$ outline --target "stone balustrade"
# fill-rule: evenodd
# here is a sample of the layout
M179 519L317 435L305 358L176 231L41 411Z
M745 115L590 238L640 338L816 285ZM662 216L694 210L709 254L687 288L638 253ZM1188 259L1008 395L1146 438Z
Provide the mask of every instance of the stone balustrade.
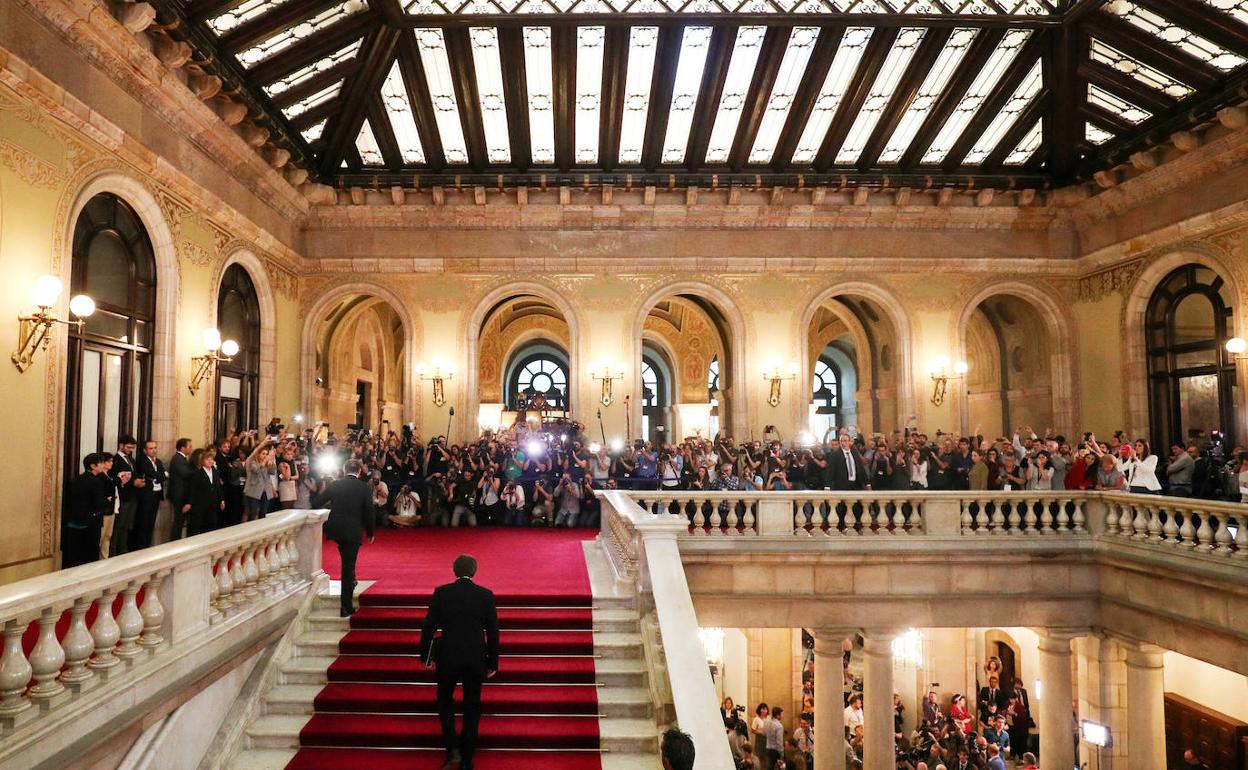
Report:
M1135 495L1127 493L1101 493L1098 498L1105 507L1104 534L1107 538L1126 540L1173 549L1225 556L1248 561L1248 505L1174 497Z
M202 647L207 639L234 631L242 621L306 590L323 574L320 564L321 527L327 511L284 511L263 519L146 549L134 553L10 584L0 589L0 627L3 631L3 647L0 651L0 732L8 749L39 732L42 724L60 724L94 703L113 696L121 686L166 659L172 661Z

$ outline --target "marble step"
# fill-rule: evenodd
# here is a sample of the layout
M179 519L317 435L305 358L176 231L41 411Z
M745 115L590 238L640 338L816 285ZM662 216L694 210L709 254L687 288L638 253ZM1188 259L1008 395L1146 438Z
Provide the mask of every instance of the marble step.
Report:
M279 681L283 684L310 684L323 685L328 682L327 673L329 667L337 657L336 650L332 656L301 656L293 658L281 666Z
M226 766L227 770L283 770L296 753L296 749L248 749L239 752Z
M593 631L608 633L637 633L639 629L639 622L635 613L630 610L597 609L593 610ZM336 607L330 608L319 608L306 617L306 630L313 632L332 632L346 633L349 629L349 619L340 617Z
M300 732L312 715L268 714L255 719L245 732L248 748L271 749L298 749Z
M594 633L594 653L604 658L636 658L640 660L643 655L641 634L635 633Z
M638 658L602 658L595 661L596 677L597 681L609 687L644 688L648 687L648 675L644 663Z
M602 718L599 722L601 748L607 752L656 756L659 749L659 738L657 728L652 718Z

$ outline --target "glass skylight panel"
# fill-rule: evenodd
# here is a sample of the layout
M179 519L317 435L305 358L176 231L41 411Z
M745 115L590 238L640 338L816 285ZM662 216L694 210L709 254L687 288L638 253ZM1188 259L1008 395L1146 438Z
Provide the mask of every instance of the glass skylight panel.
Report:
M1243 24L1248 25L1248 0L1199 0L1205 4L1218 10L1229 14Z
M850 164L857 161L918 47L925 36L925 28L902 28L898 34L884 62L835 159L835 163Z
M1019 143L1004 160L1004 166L1020 166L1028 162L1043 142L1043 121L1038 119L1031 129L1027 132Z
M605 28L601 26L577 27L577 48L574 145L575 149L575 162L579 164L592 164L598 161L602 74L604 50Z
M356 140L356 148L364 166L384 166L385 162L377 141L367 118L363 124Z
M880 156L879 161L883 163L896 163L901 159L937 100L948 84L978 34L978 30L971 28L957 28L951 35L915 96L903 114Z
M292 0L247 0L232 9L224 12L208 20L206 25L218 35L226 33L245 23L249 22L291 1Z
M1216 68L1222 71L1229 71L1245 63L1245 59L1178 25L1166 18L1148 9L1138 6L1127 0L1115 0L1104 7L1109 11L1121 17L1126 21L1161 40L1176 46Z
M1088 84L1088 102L1116 115L1133 124L1137 124L1150 117L1151 113L1093 84Z
M236 58L246 67L251 67L304 39L316 32L368 8L367 0L347 0L341 3L274 35L239 53Z
M528 103L531 160L537 164L548 164L554 162L553 83L552 70L551 31L549 27L525 27L523 32Z
M981 164L1000 143L1021 114L1041 90L1043 83L1041 62L1037 60L1033 67L1024 78L1000 111L995 115L984 132L967 155L964 162L969 165Z
M650 102L651 88L659 29L652 26L636 26L631 29L620 139L619 162L626 164L640 163Z
M392 66L382 86L381 98L404 164L421 164L426 162L422 144L415 123L414 114L397 59Z
M302 68L264 87L265 91L270 97L274 97L342 63L353 59L357 54L362 43L362 38L340 49L334 53L312 64Z
M342 80L330 85L300 101L293 104L283 110L287 118L292 119L336 97L340 92L342 85Z
M489 163L508 163L511 159L510 146L497 28L493 27L473 27L469 29L487 156Z
M314 125L302 131L301 134L305 141L309 143L313 143L321 138L328 119L323 119Z
M766 31L764 26L743 26L738 29L729 66L709 141L705 160L709 163L722 163L727 161L733 144Z
M662 152L662 163L679 163L684 160L694 112L700 87L712 30L710 26L689 26L684 29Z
M943 160L1017 55L1031 34L1031 30L1013 29L1006 33L985 64L976 75L972 83L938 133L935 139L922 158L921 163L939 163Z
M1101 145L1112 139L1113 135L1109 132L1091 123L1085 123L1085 139L1089 142L1095 145Z
M873 32L873 27L851 27L846 30L814 104L810 117L797 144L792 161L796 163L808 163L814 160L847 90Z
M1191 93L1193 89L1169 76L1123 53L1099 40L1093 39L1090 46L1090 58L1127 75L1149 87L1162 92L1175 99L1182 99Z
M805 71L819 34L819 27L798 27L793 28L749 156L749 163L765 163L770 162L793 102L793 98Z
M451 164L467 164L468 156L452 79L444 37L442 29L415 29L419 53L428 84L437 127L447 162Z

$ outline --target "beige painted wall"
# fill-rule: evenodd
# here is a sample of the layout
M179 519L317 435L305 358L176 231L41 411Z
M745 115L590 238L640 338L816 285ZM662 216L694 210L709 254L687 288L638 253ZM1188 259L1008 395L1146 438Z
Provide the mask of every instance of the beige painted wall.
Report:
M1248 677L1168 650L1164 657L1164 685L1167 693L1173 693L1197 702L1242 721L1248 721Z

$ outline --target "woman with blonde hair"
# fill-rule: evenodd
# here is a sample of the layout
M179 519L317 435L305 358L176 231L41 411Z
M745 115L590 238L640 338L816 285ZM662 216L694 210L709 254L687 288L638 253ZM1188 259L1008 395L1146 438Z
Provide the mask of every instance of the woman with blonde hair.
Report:
M273 487L272 476L275 470L275 461L273 455L274 445L266 441L257 445L244 464L245 479L244 486L245 508L242 518L244 522L264 517L267 513L268 501L277 493Z

